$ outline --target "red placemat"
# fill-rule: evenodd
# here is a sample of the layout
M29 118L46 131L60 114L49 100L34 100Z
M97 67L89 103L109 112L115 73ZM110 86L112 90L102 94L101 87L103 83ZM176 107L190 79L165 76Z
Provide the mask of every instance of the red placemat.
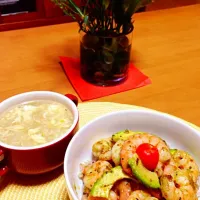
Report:
M80 73L80 64L79 59L66 57L60 57L61 62L64 70L69 80L81 99L82 101L89 100L121 92L141 87L146 85L151 84L151 80L134 66L131 62L129 72L127 80L120 84L115 86L103 87L94 85L87 82L81 78Z

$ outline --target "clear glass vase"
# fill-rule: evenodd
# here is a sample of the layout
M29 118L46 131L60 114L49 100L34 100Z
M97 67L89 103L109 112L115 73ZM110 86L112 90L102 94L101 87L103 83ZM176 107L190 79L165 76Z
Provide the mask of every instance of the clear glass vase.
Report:
M80 51L81 75L84 80L93 84L103 86L107 86L116 85L126 80L128 75L128 70L130 62L131 47L132 41L132 32L126 35L122 35L114 37L95 36L87 34L83 32L81 34L80 47Z

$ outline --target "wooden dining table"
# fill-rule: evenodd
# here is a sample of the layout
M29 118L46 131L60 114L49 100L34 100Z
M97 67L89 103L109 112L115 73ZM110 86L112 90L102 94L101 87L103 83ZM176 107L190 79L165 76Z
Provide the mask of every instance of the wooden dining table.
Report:
M144 87L92 100L90 102L112 102L142 106L171 114L184 119L200 126L200 4L164 10L139 13L134 16L134 28L131 58L137 68L150 77L152 84ZM48 26L17 30L12 31L0 32L0 101L19 93L36 90L45 90L54 91L63 94L70 93L78 96L68 79L59 63L59 56L79 57L79 39L78 26L75 22L56 25Z

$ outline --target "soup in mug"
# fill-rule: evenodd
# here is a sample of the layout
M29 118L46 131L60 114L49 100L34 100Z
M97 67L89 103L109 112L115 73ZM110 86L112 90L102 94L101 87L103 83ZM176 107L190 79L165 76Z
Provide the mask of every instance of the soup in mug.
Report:
M52 141L58 138L64 134L71 126L73 122L73 116L71 112L67 107L60 103L52 101L42 100L38 100L36 101L31 101L20 104L13 107L4 112L0 116L0 141L9 145L15 146L19 146L24 147L41 145Z

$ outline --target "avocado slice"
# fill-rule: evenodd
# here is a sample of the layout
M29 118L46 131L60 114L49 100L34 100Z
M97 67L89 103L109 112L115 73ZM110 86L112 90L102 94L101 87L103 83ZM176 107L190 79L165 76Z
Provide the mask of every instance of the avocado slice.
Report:
M130 179L130 177L124 173L121 166L119 166L112 168L109 172L105 172L102 177L97 180L93 186L91 190L90 195L91 196L95 197L108 198L109 196L110 191L116 181L126 178Z
M143 166L142 162L139 158L136 152L132 158L130 158L128 162L132 170L134 176L142 183L146 186L150 188L156 189L160 188L160 184L158 176L155 172L150 171Z
M172 155L174 155L177 151L177 149L170 149L171 156Z
M116 142L119 140L123 140L123 141L127 140L130 136L132 136L136 134L141 134L144 132L134 132L130 130L122 130L124 131L120 131L112 135L112 139L115 143Z

